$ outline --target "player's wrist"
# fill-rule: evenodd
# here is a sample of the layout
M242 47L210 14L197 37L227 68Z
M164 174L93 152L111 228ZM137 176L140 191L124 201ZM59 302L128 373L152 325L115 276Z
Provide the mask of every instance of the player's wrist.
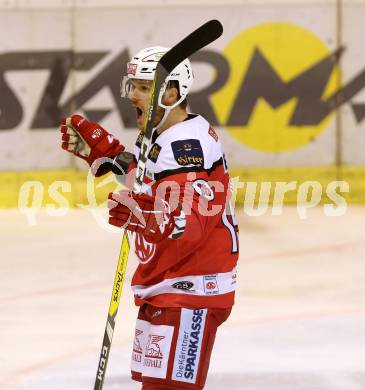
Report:
M133 153L128 152L124 150L123 151L115 155L112 160L111 166L111 170L114 174L119 175L123 175L127 174L128 170L134 159L134 157Z

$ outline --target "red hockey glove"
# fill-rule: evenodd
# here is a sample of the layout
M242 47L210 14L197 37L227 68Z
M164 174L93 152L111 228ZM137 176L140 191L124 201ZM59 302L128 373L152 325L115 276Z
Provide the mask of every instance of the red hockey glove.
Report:
M185 215L182 210L178 208L171 212L168 203L162 199L150 196L142 193L138 194L134 194L127 190L116 193L110 193L108 205L109 211L109 223L115 226L124 228L131 231L143 234L149 241L158 242L167 237L177 239L184 231L186 222Z
M62 134L62 148L85 160L91 166L98 159L102 157L114 157L125 149L114 136L109 133L98 124L89 121L79 115L72 115L71 117L62 120L60 130Z

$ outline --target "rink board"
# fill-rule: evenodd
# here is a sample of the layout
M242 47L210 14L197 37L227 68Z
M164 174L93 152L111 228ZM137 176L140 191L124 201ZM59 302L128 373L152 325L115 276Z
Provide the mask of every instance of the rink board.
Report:
M106 1L103 8L94 1L58 2L30 1L25 4L9 1L1 2L0 25L3 32L0 39L0 177L1 181L0 208L17 207L20 188L27 179L39 181L44 188L44 202L49 203L47 192L51 183L62 180L71 183L71 191L63 194L70 205L85 204L85 163L60 149L60 135L57 127L61 117L77 112L99 122L131 149L136 138L134 111L119 98L119 81L126 62L139 48L159 44L170 46L208 19L218 17L224 27L224 36L191 58L196 78L189 99L190 109L205 116L216 129L223 144L233 176L239 175L241 181L318 181L324 187L333 180L346 180L349 184L351 193L344 195L349 202L364 202L365 128L365 53L363 49L363 22L365 15L365 2L281 2L276 0L269 3L261 1L229 1L225 6L215 2L197 1L184 5L182 1L166 6L165 2L130 2ZM96 198L99 203L108 191L100 188ZM285 203L296 202L295 191L286 197ZM176 29L176 19L185 21Z

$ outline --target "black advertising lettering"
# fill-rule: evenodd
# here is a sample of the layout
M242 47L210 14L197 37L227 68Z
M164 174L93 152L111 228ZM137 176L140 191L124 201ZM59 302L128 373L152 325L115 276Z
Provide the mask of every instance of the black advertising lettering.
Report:
M243 127L249 123L259 99L263 99L274 109L279 108L291 99L296 98L298 102L287 123L292 126L316 126L340 106L349 102L356 121L359 124L365 117L365 103L354 103L350 100L365 87L365 68L329 96L323 99L323 93L341 57L345 53L345 46L337 50L324 56L321 60L315 62L288 81L282 80L270 61L258 47L252 54L242 81L230 104L231 108L223 124L218 121L216 110L211 102L211 96L224 87L230 77L231 71L230 63L222 53L210 50L202 50L191 57L192 62L205 63L212 67L214 77L205 88L189 94L189 104L193 112L199 112L214 126ZM20 97L24 91L18 91L6 77L7 72L30 72L40 70L49 70L49 75L47 81L35 110L32 114L31 129L57 129L60 118L82 109L91 121L99 122L112 111L104 108L88 110L84 108L87 102L106 86L111 92L123 126L127 129L135 128L135 113L126 99L120 99L119 84L121 64L128 62L130 55L128 49L124 49L108 63L84 85L61 103L60 98L72 72L92 72L96 65L110 53L103 51L92 51L78 52L57 50L41 51L11 52L0 54L0 113L0 130L11 130L20 125L27 107L23 105Z

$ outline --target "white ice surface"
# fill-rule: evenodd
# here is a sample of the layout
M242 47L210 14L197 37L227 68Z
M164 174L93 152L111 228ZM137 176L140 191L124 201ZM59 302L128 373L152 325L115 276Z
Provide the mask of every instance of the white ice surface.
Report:
M281 217L264 216L258 217L239 216L241 244L237 301L230 319L219 329L206 386L206 390L294 390L365 390L365 231L364 226L365 208L352 206L343 217L333 218L325 217L322 208L311 210L307 220L300 220L294 208L287 208ZM87 211L72 210L64 217L49 217L43 212L37 217L37 226L28 226L25 217L15 210L0 212L0 390L81 390L92 389L120 242L119 235L106 232L99 227ZM141 387L129 379L129 362L136 311L128 283L136 261L133 257L130 262L119 311L104 389L136 390Z

